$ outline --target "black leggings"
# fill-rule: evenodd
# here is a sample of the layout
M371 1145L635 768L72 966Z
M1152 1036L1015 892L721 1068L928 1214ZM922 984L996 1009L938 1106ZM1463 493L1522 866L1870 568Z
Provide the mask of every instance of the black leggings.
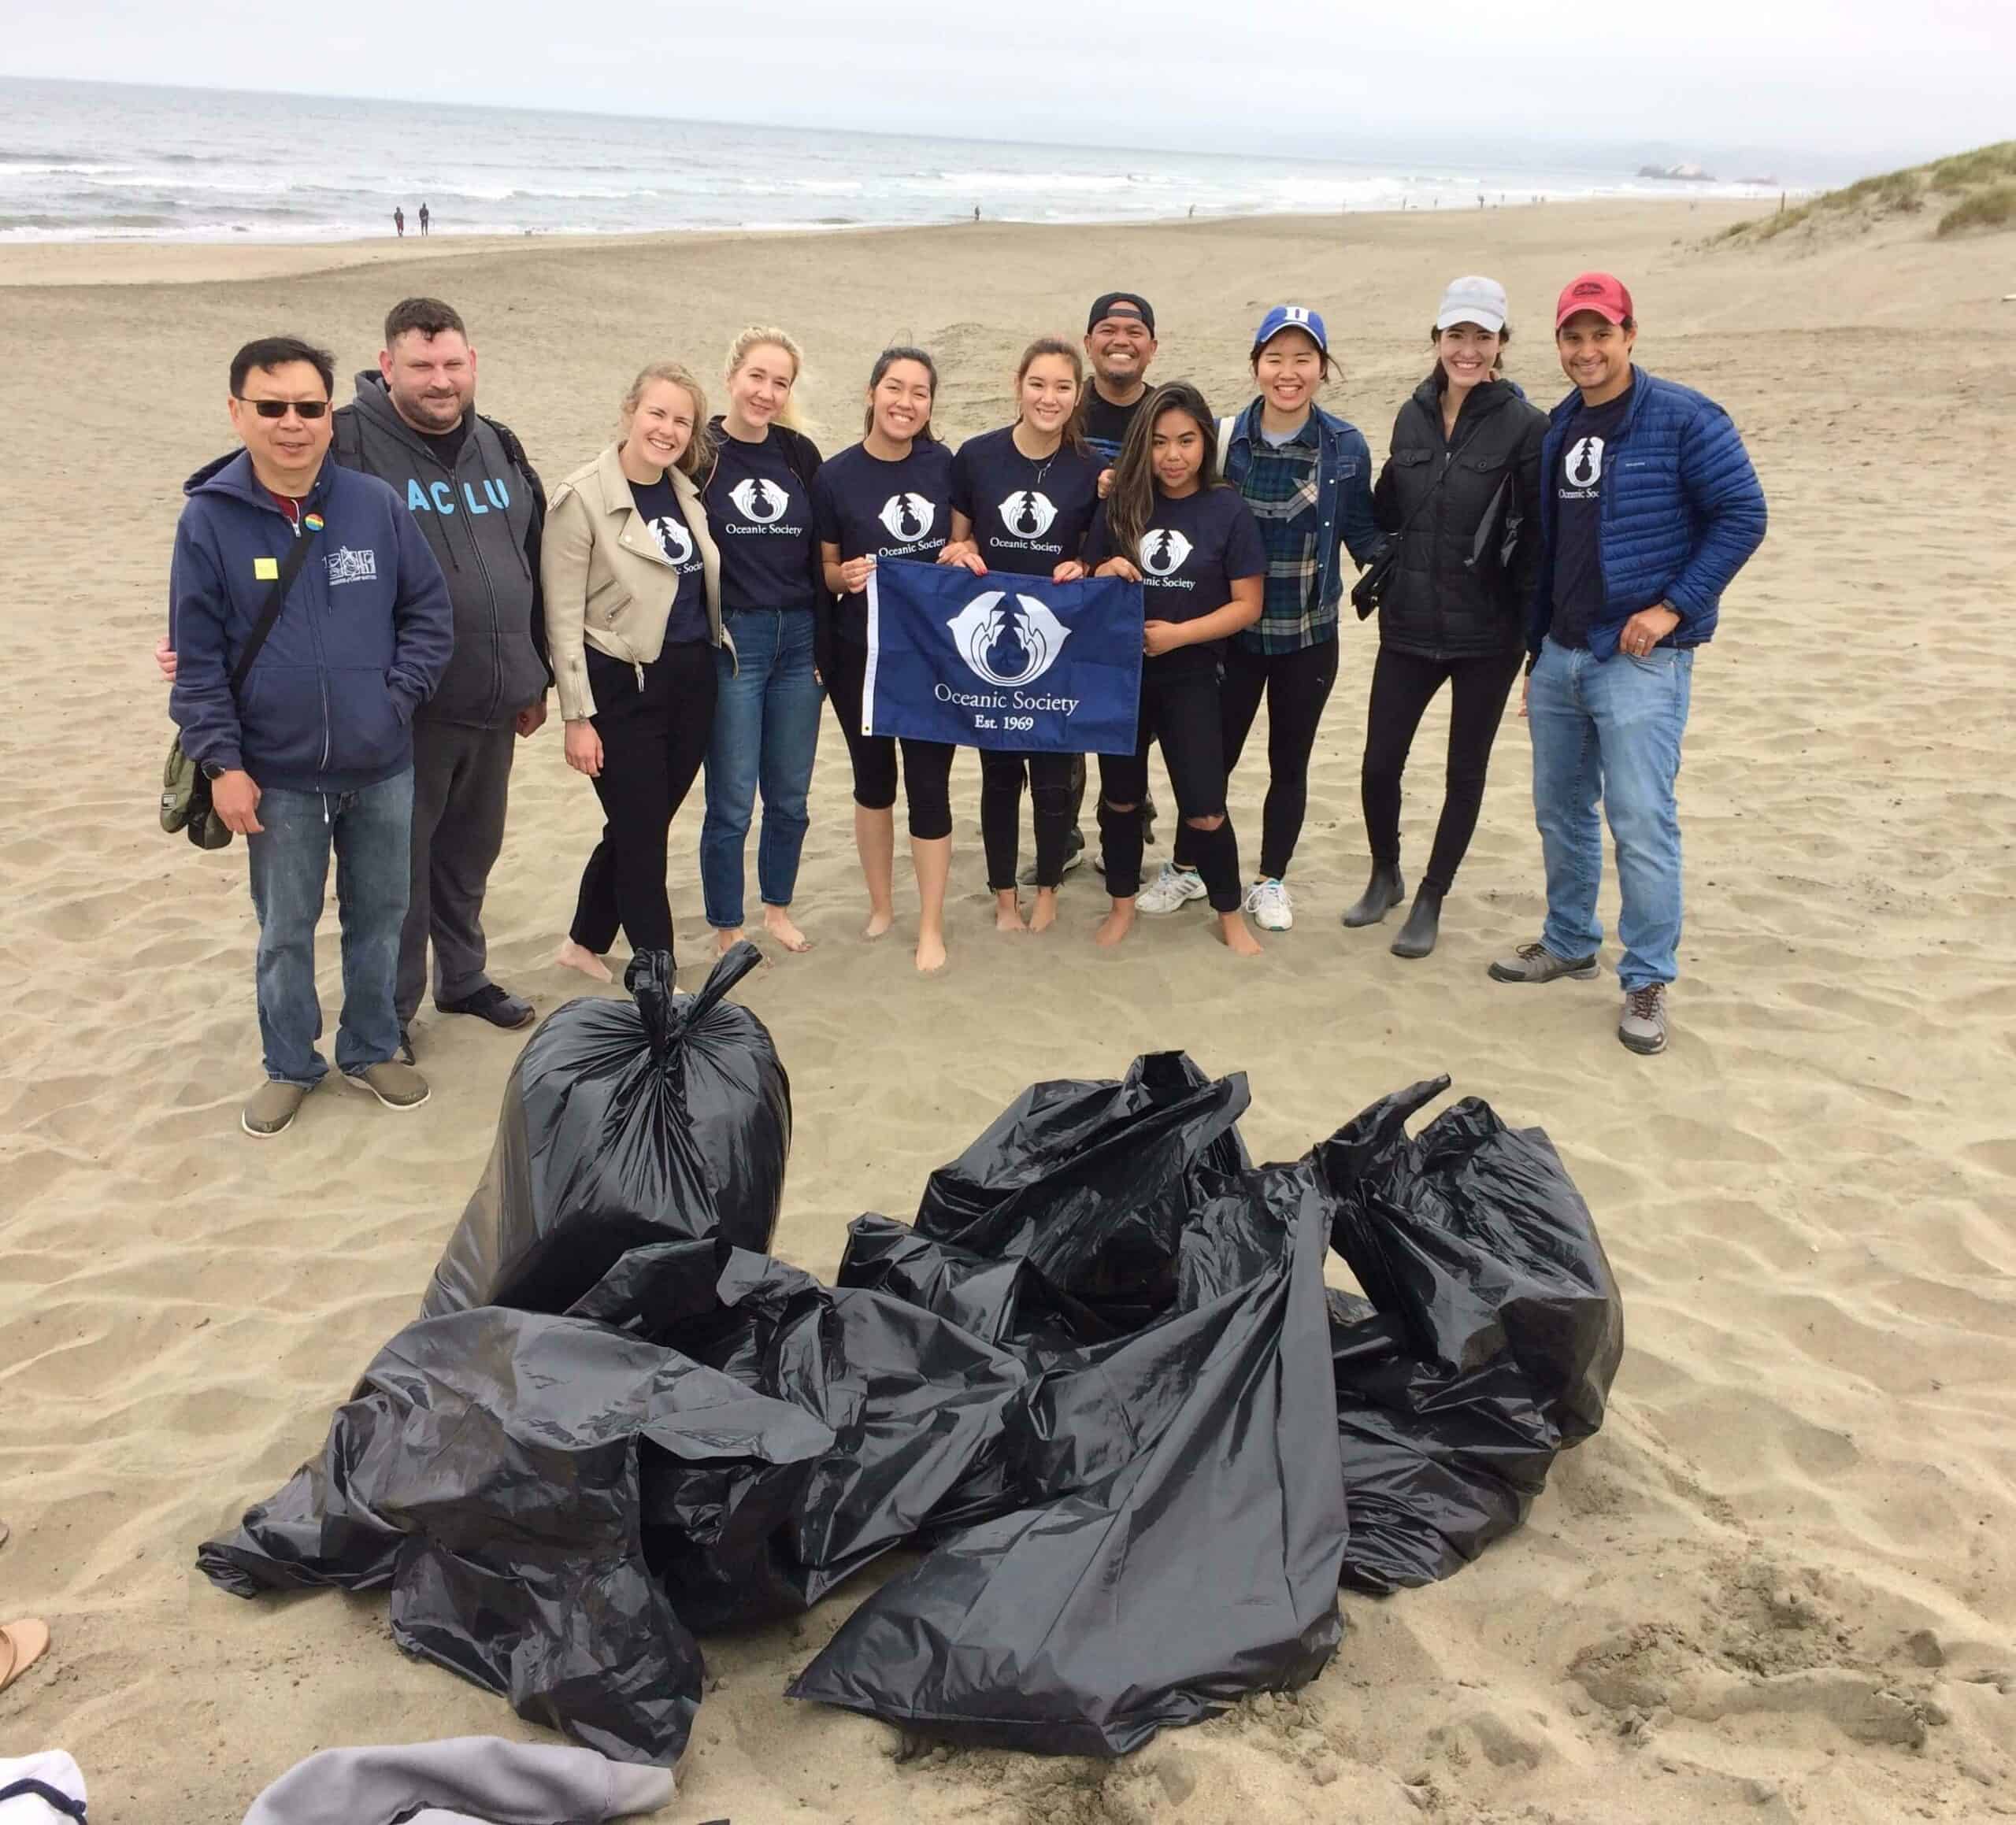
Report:
M863 711L867 650L843 637L835 640L832 675L827 680L829 697L840 721L852 764L854 801L863 808L882 811L893 808L897 792L899 739L865 734ZM906 803L909 835L918 841L949 838L953 828L949 793L950 773L956 750L952 745L900 737L902 784Z
M1221 913L1238 911L1242 898L1236 835L1226 810L1221 689L1214 668L1163 678L1149 661L1142 676L1138 739L1132 755L1101 755L1099 820L1108 891L1115 898L1129 898L1139 892L1143 846L1141 806L1147 794L1149 745L1159 742L1182 823L1180 842L1188 846L1208 890L1211 908ZM1199 829L1190 820L1219 818L1215 829Z
M587 670L598 710L591 720L603 743L602 772L592 781L606 816L601 838L583 871L570 935L574 942L598 955L611 948L620 923L634 952L673 950L673 934L666 883L669 826L699 773L711 735L717 688L714 653L709 642L691 642L666 646L658 660L644 668L641 688L633 667L588 648Z
M1233 644L1226 650L1221 700L1223 747L1227 777L1236 768L1264 694L1268 706L1269 782L1263 806L1260 876L1280 879L1288 870L1306 815L1309 764L1319 725L1337 676L1339 644L1334 634L1315 646L1286 653L1251 653ZM1177 865L1201 869L1201 859L1195 846L1197 832L1187 826L1179 831L1173 852Z
M980 823L991 890L999 892L1015 888L1018 863L1021 794L1026 777L1032 800L1037 887L1054 889L1060 883L1071 823L1071 776L1074 757L1069 754L980 751L982 774Z
M1519 653L1437 661L1380 646L1372 682L1361 783L1362 806L1370 850L1375 862L1398 864L1403 775L1413 739L1425 709L1446 679L1453 686L1444 800L1423 886L1446 895L1470 842L1480 811L1492 744L1521 657Z

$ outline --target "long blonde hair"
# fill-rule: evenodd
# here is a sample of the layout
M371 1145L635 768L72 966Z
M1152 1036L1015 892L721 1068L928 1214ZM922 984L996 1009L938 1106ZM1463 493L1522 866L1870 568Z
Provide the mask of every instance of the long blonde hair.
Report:
M675 465L690 478L698 477L713 460L713 439L709 428L707 402L702 388L691 372L680 364L668 361L651 364L639 371L621 402L621 436L627 437L630 423L647 388L654 383L665 382L678 386L688 393L695 416L694 432Z
M790 356L794 365L792 383L781 409L776 415L773 421L792 430L803 430L803 422L798 407L799 385L804 368L802 350L791 334L776 326L751 324L738 333L729 344L724 368L724 380L731 380L754 350L763 346L776 346Z

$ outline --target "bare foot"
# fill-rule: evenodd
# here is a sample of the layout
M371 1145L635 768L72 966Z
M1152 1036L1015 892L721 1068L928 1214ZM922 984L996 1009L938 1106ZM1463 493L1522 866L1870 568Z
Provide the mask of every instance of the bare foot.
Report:
M613 981L613 975L602 958L569 938L563 941L555 958L556 964L574 969L596 981L606 983Z
M746 941L747 931L742 927L724 929L716 928L715 936L717 954L724 954L738 942Z
M1095 942L1102 946L1110 947L1121 942L1128 935L1135 922L1136 912L1134 900L1131 898L1125 901L1115 901L1106 918L1102 921L1095 935Z
M932 973L943 968L947 961L947 948L942 933L921 930L916 949L915 962L917 969L921 973Z
M862 929L862 938L871 941L885 935L893 924L893 910L873 909Z
M997 893L996 927L999 931L1021 934L1027 931L1016 894L1012 891Z
M1251 957L1262 954L1262 947L1247 925L1242 913L1236 912L1220 916L1215 935L1235 954Z
M1028 928L1032 934L1047 931L1055 922L1058 909L1058 895L1055 888L1039 888Z
M806 937L791 919L786 909L776 906L766 906L764 915L764 928L788 952L802 954L812 948L812 941Z

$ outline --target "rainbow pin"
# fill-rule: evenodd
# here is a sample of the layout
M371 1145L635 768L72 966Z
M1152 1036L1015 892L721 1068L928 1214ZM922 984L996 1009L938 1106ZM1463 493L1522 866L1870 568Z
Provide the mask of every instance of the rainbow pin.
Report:
M324 528L324 520L323 516L317 513L309 513L303 516L302 524L307 531L318 532Z

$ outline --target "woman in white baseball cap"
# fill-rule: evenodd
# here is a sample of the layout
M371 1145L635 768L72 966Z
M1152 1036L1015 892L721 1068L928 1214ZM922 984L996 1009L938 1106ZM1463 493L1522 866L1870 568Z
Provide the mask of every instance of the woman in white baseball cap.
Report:
M1360 787L1373 868L1364 895L1341 916L1347 927L1377 924L1403 898L1399 831L1402 776L1420 718L1445 682L1452 690L1445 795L1429 862L1408 918L1391 948L1395 955L1418 959L1435 948L1440 910L1476 827L1494 737L1524 653L1524 616L1539 556L1540 449L1548 420L1503 373L1503 350L1510 339L1506 291L1494 279L1470 275L1454 280L1444 293L1431 334L1436 365L1399 410L1374 497L1375 513L1395 560L1377 595L1380 646L1371 687Z

